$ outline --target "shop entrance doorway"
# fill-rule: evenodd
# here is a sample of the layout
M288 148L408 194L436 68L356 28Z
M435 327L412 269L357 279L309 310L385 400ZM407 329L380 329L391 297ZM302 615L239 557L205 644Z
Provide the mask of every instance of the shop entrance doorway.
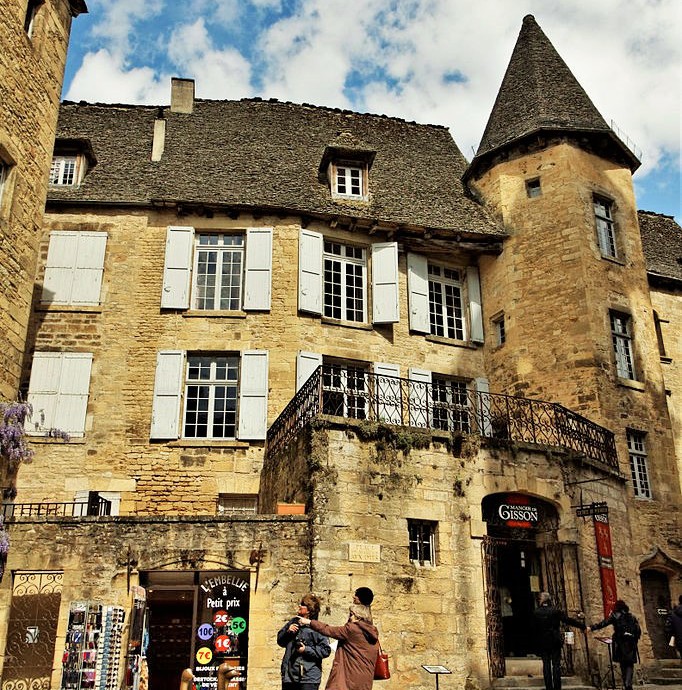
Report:
M194 621L194 591L186 589L153 589L147 595L149 645L147 653L147 660L149 672L149 690L166 690L178 686L182 671L187 668L191 667Z
M646 627L650 638L654 655L656 659L676 658L675 649L668 644L669 636L665 631L665 622L671 607L671 594L668 575L663 572L652 570L644 570L640 573L642 589L642 594Z

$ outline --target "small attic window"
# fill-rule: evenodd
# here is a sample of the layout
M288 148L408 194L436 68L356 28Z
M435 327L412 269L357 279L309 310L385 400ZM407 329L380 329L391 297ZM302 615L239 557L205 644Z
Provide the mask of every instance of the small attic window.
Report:
M49 177L49 186L77 186L82 182L88 169L96 165L96 160L92 151L89 140L57 140L52 160Z
M365 165L354 163L339 162L331 164L332 196L340 198L363 199L367 196L366 188L367 178L367 169Z

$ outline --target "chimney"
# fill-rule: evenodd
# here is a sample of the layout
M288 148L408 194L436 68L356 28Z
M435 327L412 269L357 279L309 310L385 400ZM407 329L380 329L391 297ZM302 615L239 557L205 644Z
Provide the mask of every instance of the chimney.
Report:
M178 113L191 114L193 110L195 83L193 79L171 78L171 112Z
M161 160L165 147L166 121L164 117L163 107L158 107L157 117L154 122L153 137L151 159L153 162L157 162Z

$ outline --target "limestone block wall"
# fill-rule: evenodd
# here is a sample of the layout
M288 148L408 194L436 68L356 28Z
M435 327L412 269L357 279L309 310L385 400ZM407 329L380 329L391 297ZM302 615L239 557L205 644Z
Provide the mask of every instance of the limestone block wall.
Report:
M296 392L296 355L301 349L366 362L388 362L399 365L402 376L407 377L410 365L471 379L482 374L482 350L465 344L453 345L409 333L405 254L400 254L400 323L375 327L338 324L297 312L299 220L292 218L242 216L238 219L192 216L179 218L169 212L131 212L127 214L85 211L48 214L41 241L30 342L30 351L70 351L93 352L93 361L85 436L67 444L38 441L31 470L20 470L18 482L19 500L73 500L74 489L108 491L117 485L122 492L121 513L155 514L165 512L193 514L214 512L217 493L258 493L263 442L149 441L156 358L158 350L219 351L269 350L268 424L272 423ZM272 306L270 312L214 313L162 311L160 307L167 226L193 225L199 230L238 230L261 226L274 228ZM100 306L76 308L40 304L49 236L50 230L88 230L108 233ZM314 222L308 227L339 239L367 245L382 238L330 228ZM453 260L465 262L471 259L453 252ZM42 479L48 474L54 479L47 486ZM30 372L27 368L23 381L27 387Z
M634 612L641 616L637 558L632 554L632 536L623 481L616 475L590 467L568 456L526 447L493 447L471 435L454 443L451 437L393 429L354 422L341 425L329 421L307 429L298 440L298 454L270 458L264 467L263 490L276 489L277 482L286 476L290 486L312 484L313 556L313 588L329 602L321 617L339 625L345 621L354 588L365 585L376 591L373 610L385 647L392 655L393 678L402 685L418 690L430 688L433 682L421 669L422 664L440 663L454 671L457 684L467 687L488 687L488 670L482 541L487 532L480 504L488 494L521 492L554 504L560 517L558 538L576 558L566 570L567 598L574 614L583 607L589 622L601 620L603 613L593 522L575 517L577 503L608 500L619 594L631 601ZM417 565L409 560L407 519L437 521L436 567ZM585 641L578 635L575 662L579 673L586 673ZM586 479L598 480L587 484L575 484Z
M0 60L0 160L10 167L0 206L0 399L15 399L18 389L33 290L39 235L47 188L47 180L51 159L67 49L72 18L68 0L47 0L38 7L31 39L25 33L24 24L27 3L23 0L7 0L0 8L0 44L2 48Z
M308 520L303 516L280 516L225 519L177 519L91 518L73 521L44 518L12 524L10 530L13 545L0 590L0 630L6 631L11 601L12 571L34 571L55 570L63 572L63 588L56 644L52 687L59 687L69 606L72 601L91 600L125 607L128 623L131 603L128 588L128 554L133 564L130 573L130 584L137 584L140 571L161 569L170 571L205 570L237 570L243 572L251 587L249 631L249 687L270 688L279 686L282 650L276 645L276 634L282 624L294 614L301 595L310 590L309 537ZM263 561L258 568L249 561L253 549L263 550ZM124 631L124 650L127 639L127 627Z
M680 555L679 530L681 497L678 489L680 481L653 318L653 310L642 251L630 170L614 165L566 141L554 141L540 151L516 157L499 164L476 181L475 187L511 234L500 257L481 257L484 312L487 320L504 311L507 342L498 348L486 343L486 366L493 389L559 402L614 431L623 475L630 476L626 436L628 428L645 434L653 500L631 500L631 517L636 549L641 559L656 546ZM617 378L609 317L611 308L631 315L636 382ZM619 259L603 258L598 248L593 205L595 193L612 200ZM539 177L542 195L532 198L527 195L525 181Z

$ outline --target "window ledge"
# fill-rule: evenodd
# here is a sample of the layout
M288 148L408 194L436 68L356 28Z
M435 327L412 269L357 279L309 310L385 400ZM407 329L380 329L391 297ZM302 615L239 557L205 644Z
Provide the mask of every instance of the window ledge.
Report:
M72 435L68 441L58 438L46 436L44 432L30 432L26 431L26 436L32 444L61 444L66 445L81 444L85 444L85 438L81 436L76 437Z
M320 321L324 324L344 327L362 330L371 331L373 330L373 325L362 322L355 322L335 319L327 317L322 317Z
M182 313L183 317L192 318L221 318L242 319L246 319L247 313L243 311L217 310L187 310Z
M650 503L654 501L653 497L641 496L635 495L634 498L637 501L645 502Z
M642 382L634 380L622 378L619 377L617 380L618 385L627 388L634 390L641 391L645 391L645 384Z
M606 261L614 264L620 266L625 267L626 263L622 260L618 258L609 256L607 255L601 254L601 258Z
M102 313L102 307L100 304L96 305L76 305L47 303L42 303L36 306L36 311L47 312L60 312L83 313Z
M200 439L196 440L192 439L180 439L178 440L169 442L166 444L170 447L205 448L248 448L251 444L246 441L240 441L235 439L229 440L222 440Z
M429 335L425 335L425 340L432 342L451 346L467 348L472 349L476 349L476 345L470 341L466 341L448 338L440 336Z
M667 364L671 364L673 362L673 358L671 357L665 356L661 356L660 359L661 363Z

